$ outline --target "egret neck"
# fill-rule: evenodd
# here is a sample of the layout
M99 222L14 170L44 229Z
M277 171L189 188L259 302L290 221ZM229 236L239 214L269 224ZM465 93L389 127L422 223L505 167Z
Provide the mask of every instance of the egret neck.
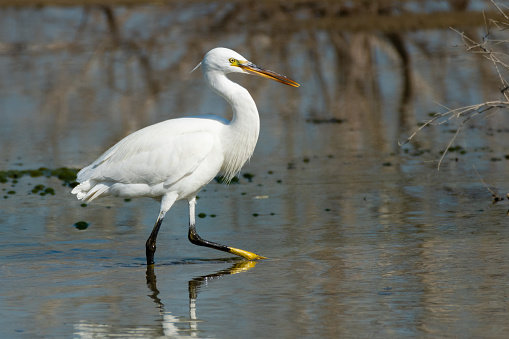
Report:
M225 181L230 182L236 174L240 171L242 167L249 159L253 153L258 139L260 127L260 121L258 111L255 102L249 93L245 88L230 80L222 72L208 72L204 67L203 72L206 79L213 90L228 101L231 106L233 113L233 118L226 127L223 132L225 136L221 140L223 144L225 157L222 169Z

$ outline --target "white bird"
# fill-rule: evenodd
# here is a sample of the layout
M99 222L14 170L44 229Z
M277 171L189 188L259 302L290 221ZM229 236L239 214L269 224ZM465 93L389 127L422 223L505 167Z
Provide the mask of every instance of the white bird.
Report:
M220 173L229 183L252 155L259 135L259 115L254 101L247 90L225 77L229 73L239 73L256 74L295 87L301 86L287 77L259 67L232 50L224 48L215 48L208 52L202 61L195 69L201 65L204 77L211 88L229 102L233 111L232 121L213 115L187 117L168 120L146 127L127 136L108 150L90 165L82 169L77 176L78 185L72 191L78 199L88 203L100 197L113 196L125 198L149 197L161 200L160 211L154 227L146 243L146 251L147 265L153 265L158 231L167 212L177 200L187 199L189 204L189 227L188 238L194 244L208 247L234 254L252 260L265 258L254 253L204 240L197 234L195 226L195 213L196 197L199 191Z

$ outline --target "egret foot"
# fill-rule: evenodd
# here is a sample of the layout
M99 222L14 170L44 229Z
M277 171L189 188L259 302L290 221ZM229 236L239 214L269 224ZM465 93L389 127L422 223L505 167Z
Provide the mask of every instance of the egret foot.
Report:
M245 258L249 260L254 260L265 259L269 259L266 257L264 257L251 252L250 252L240 249L229 247L229 253L231 253Z
M188 235L189 241L194 244L199 246L203 246L211 248L233 254L243 257L249 260L267 259L266 257L260 256L254 253L239 249L219 244L203 239L197 234L195 226L192 224L190 224Z

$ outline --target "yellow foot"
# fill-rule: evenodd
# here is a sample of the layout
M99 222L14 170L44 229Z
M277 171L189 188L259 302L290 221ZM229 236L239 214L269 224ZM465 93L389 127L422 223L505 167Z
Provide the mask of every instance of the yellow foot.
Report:
M236 255L243 257L249 260L255 260L264 259L268 259L268 258L261 256L257 255L257 254L240 249L229 247L229 252Z

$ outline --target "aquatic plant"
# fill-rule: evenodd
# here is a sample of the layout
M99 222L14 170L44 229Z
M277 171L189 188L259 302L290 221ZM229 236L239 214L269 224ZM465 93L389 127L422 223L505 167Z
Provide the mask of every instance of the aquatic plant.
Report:
M16 184L18 179L27 176L34 178L41 177L47 177L45 178L55 177L62 181L63 186L73 187L77 185L76 180L76 176L79 169L63 167L55 169L50 169L43 167L38 168L40 169L14 170L8 170L0 171L0 183L8 183L10 179L10 181ZM38 185L33 188L37 191L45 190ZM45 193L54 194L54 191L49 190Z

